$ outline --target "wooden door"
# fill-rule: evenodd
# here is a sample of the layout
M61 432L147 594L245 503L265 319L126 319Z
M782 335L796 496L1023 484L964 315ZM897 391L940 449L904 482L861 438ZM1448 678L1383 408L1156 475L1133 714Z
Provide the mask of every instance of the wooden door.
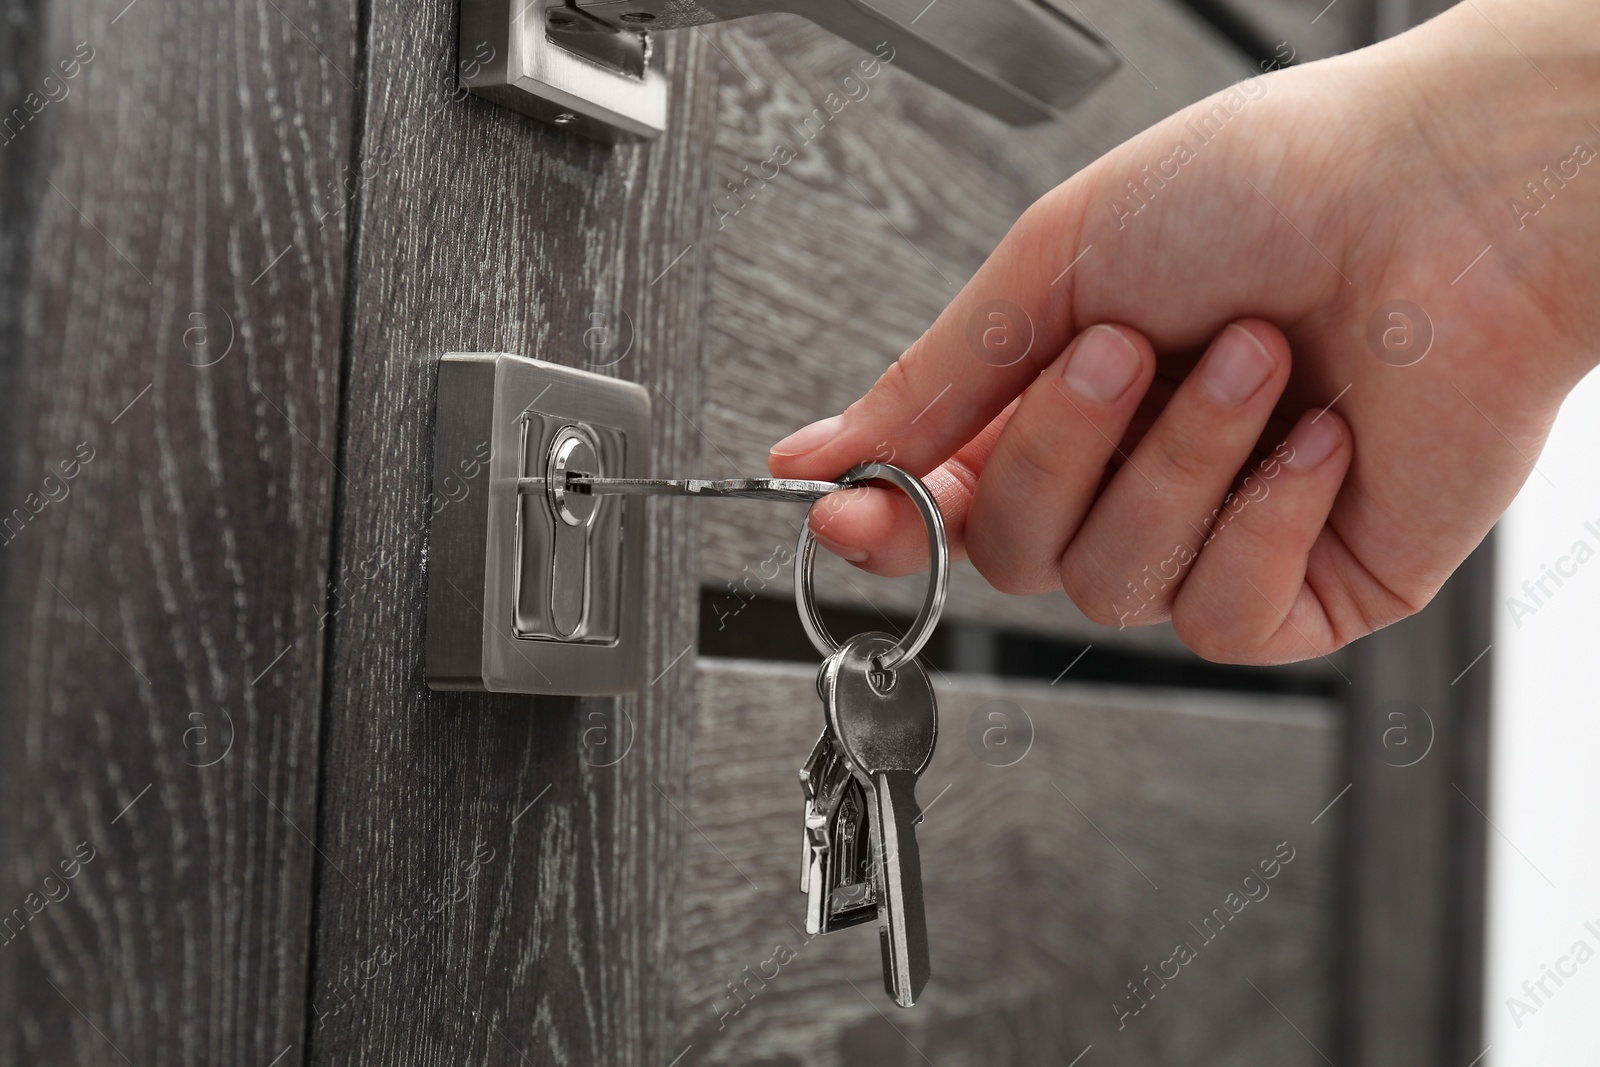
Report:
M5 131L0 322L6 438L4 559L0 921L1 1063L1073 1064L1464 1063L1472 1056L1482 831L1454 797L1482 797L1483 665L1460 689L1432 680L1488 641L1467 621L1486 593L1476 566L1421 617L1330 661L1270 672L1207 669L1160 629L1115 635L1089 626L1063 598L1006 599L960 571L934 652L944 740L920 790L935 979L915 1010L887 1003L870 929L807 941L798 897L799 767L818 728L813 655L798 634L783 562L801 516L767 504L660 501L649 506L646 686L625 700L434 694L422 683L433 393L438 356L451 350L510 351L639 381L653 398L651 465L659 474L756 475L775 436L852 400L933 316L1032 199L1133 131L1252 70L1257 60L1170 0L1083 0L1080 11L1126 53L1122 71L1058 126L1014 131L889 68L752 196L742 176L794 133L860 53L793 16L666 35L670 130L646 148L588 143L458 92L454 3L138 0L117 12L78 0L26 0L0 24L0 88L27 113ZM902 626L919 589L824 565L819 588L841 629ZM1432 761L1397 769L1379 742L1395 699L1426 705L1440 742Z

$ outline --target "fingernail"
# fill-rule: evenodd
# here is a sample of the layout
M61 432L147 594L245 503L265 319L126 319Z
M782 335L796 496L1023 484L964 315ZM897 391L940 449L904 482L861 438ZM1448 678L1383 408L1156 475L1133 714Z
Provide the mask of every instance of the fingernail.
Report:
M1062 380L1069 389L1091 403L1101 406L1111 405L1126 392L1140 372L1139 352L1121 332L1108 326L1100 325L1091 328L1080 337L1063 371Z
M1284 461L1286 466L1296 469L1308 469L1316 467L1335 451L1344 437L1338 420L1319 416L1303 419L1290 434L1287 443L1292 454Z
M835 415L807 425L774 445L769 454L788 457L804 455L817 450L838 435L842 422L842 415Z
M822 534L814 532L815 540L825 549L849 562L857 563L865 561L869 555L867 551L858 547L845 545L833 540Z
M1267 381L1274 369L1274 362L1264 346L1254 334L1237 324L1230 324L1222 333L1203 363L1200 371L1202 383L1216 400L1223 404L1236 405L1248 400Z

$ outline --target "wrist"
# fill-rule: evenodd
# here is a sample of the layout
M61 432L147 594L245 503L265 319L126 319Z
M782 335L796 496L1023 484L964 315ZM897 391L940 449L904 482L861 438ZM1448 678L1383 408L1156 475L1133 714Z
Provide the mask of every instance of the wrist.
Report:
M1433 195L1453 198L1521 290L1572 343L1550 354L1556 378L1569 387L1600 363L1600 176L1600 4L1594 0L1468 0L1414 30L1378 47L1390 51L1397 92L1409 98L1420 136L1413 148L1432 154L1440 179Z

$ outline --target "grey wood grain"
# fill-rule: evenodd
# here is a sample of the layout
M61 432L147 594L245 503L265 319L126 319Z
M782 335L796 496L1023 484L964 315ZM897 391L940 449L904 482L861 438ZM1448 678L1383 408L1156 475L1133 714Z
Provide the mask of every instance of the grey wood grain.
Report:
M1402 32L1427 20L1456 5L1461 0L1374 0L1376 9L1375 16L1375 36L1381 39Z
M1238 27L1260 44L1263 59L1285 59L1291 56L1295 62L1307 62L1359 48L1373 40L1378 16L1377 9L1388 0L1275 0L1191 0L1197 9L1219 13L1227 22Z
M1481 1006L1488 794L1489 695L1492 666L1492 547L1479 547L1424 611L1355 645L1352 661L1350 793L1346 801L1352 836L1351 860L1346 872L1348 905L1344 984L1346 1046L1350 1060L1375 1066L1468 1062L1483 1053Z
M678 470L698 466L699 359L706 256L704 194L715 85L701 33L666 42L672 92L669 134L649 147L607 148L478 100L452 98L456 3L435 0L421 5L376 3L368 30L363 157L378 162L362 191L352 307L344 497L328 719L315 971L311 988L311 1062L665 1064L681 958L672 921L681 840L691 831L674 808L685 794L696 594L690 502L651 504L647 592L635 609L647 617L647 687L635 698L583 700L432 694L422 681L433 390L438 357L447 350L508 351L579 366L586 359L648 386L654 403L652 456ZM593 313L632 323L633 344L585 348Z
M8 194L0 199L0 458L0 501L21 500L22 472L13 458L21 454L20 424L24 407L19 393L22 371L24 297L30 272L31 226L40 193L48 190L38 178L40 138L7 145L0 153L0 187ZM11 7L0 21L0 114L9 114L43 73L45 28L41 0L26 0ZM13 819L0 821L0 884L9 896L18 881L23 846ZM0 1014L9 1019L15 1014L19 969L0 959ZM0 613L11 603L7 590L18 577L14 552L0 552ZM0 1037L0 1064L17 1064L19 1032L9 1025ZM0 701L0 737L11 743L16 704L8 692ZM14 810L15 798L9 786L9 761L3 762L7 772L0 780L0 800ZM0 666L14 666L16 657L4 648L6 629L0 629ZM11 934L2 924L7 913L0 912L0 933Z
M882 993L877 937L870 925L807 941L798 884L801 795L795 774L820 729L821 713L810 668L707 658L700 663L690 798L684 808L699 833L688 838L681 945L688 961L682 995L684 1064L1012 1064L1068 1063L1093 1044L1093 1063L1320 1064L1332 1040L1339 810L1317 817L1338 790L1343 738L1335 706L1315 701L1193 695L935 678L941 707L940 745L917 790L926 818L919 830L935 977L915 1010L898 1011ZM1282 841L1295 851L1259 902L1248 904L1208 942L1197 928ZM1127 983L1141 981L1186 941L1196 954L1165 986L1151 984L1149 1004L1124 1019L1112 1004L1135 1007Z
M1446 832L1451 844L1451 867L1443 888L1449 895L1449 938L1438 969L1446 989L1442 1044L1447 1061L1468 1061L1483 1049L1487 927L1489 918L1487 902L1489 824L1485 813L1490 802L1490 747L1495 663L1491 646L1495 630L1496 536L1493 531L1451 579L1447 598L1434 622L1448 628L1456 651L1455 662L1469 664L1452 676L1451 729L1454 736L1451 748L1451 816Z
M303 1033L321 678L321 635L332 496L345 236L336 208L349 153L355 5L288 0L261 6L190 0L128 5L52 0L32 5L43 21L8 88L44 99L4 134L3 155L32 160L7 191L6 246L25 245L20 323L14 373L3 549L10 577L0 616L6 696L0 706L0 789L4 789L0 916L13 922L0 937L0 1061L8 1063L264 1064L298 1044Z
M40 137L7 144L0 154L0 188L8 192L0 201L0 409L6 416L0 420L0 456L11 457L18 451L18 425L22 412L18 385L22 367L24 298L30 269L30 220L35 216L40 192L49 191L38 176ZM0 23L0 114L7 114L22 103L34 84L47 73L42 44L46 32L42 17L43 0L19 0ZM21 497L16 489L21 473L12 462L0 462L0 500L10 501ZM11 553L0 553L0 598L12 573Z
M863 53L798 19L749 20L729 26L718 38L724 64L716 172L707 205L735 213L718 221L707 338L706 461L705 476L764 474L767 448L790 429L841 410L865 391L888 364L926 328L1031 202L1100 154L1182 106L1250 73L1246 63L1190 14L1164 0L1083 0L1081 10L1127 57L1122 69L1058 125L1017 129L969 109L889 66L807 142L804 122L854 68ZM1175 651L1181 649L1167 626L1113 632L1091 625L1062 594L1017 599L996 593L965 563L953 569L948 614L1014 628ZM704 506L700 576L713 591L744 580L778 549L792 546L800 512L770 505L732 504ZM818 593L825 602L912 613L923 592L917 580L886 581L836 565L819 567ZM780 143L796 146L796 157L769 183L749 182Z

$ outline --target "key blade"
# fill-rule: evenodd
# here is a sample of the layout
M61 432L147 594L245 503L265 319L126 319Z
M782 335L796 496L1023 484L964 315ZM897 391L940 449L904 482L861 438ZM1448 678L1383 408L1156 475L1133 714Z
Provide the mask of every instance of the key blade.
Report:
M814 852L810 859L810 873L808 877L807 888L806 931L808 935L814 936L823 932L823 926L826 892L826 881L823 859Z
M844 487L834 482L794 479L760 478L714 480L690 479L682 480L571 478L568 485L597 494L664 494L762 500L768 501L811 503Z
M914 827L921 813L913 792L918 777L915 771L891 770L875 774L873 825L881 890L879 931L886 991L900 1007L913 1007L932 973L919 853Z
M749 478L715 480L697 479L606 478L581 474L567 474L565 491L603 495L659 495L711 497L809 503L847 487L835 482L799 479ZM544 478L519 478L518 494L544 492L548 483Z
M937 709L931 684L921 666L913 659L886 673L875 665L875 658L893 647L894 639L885 634L865 633L851 639L827 661L825 672L826 712L833 736L857 783L867 791L872 839L872 879L876 887L880 938L886 991L902 1008L914 1005L931 973L919 851L914 828L921 813L914 791L917 778L930 762L937 738Z

